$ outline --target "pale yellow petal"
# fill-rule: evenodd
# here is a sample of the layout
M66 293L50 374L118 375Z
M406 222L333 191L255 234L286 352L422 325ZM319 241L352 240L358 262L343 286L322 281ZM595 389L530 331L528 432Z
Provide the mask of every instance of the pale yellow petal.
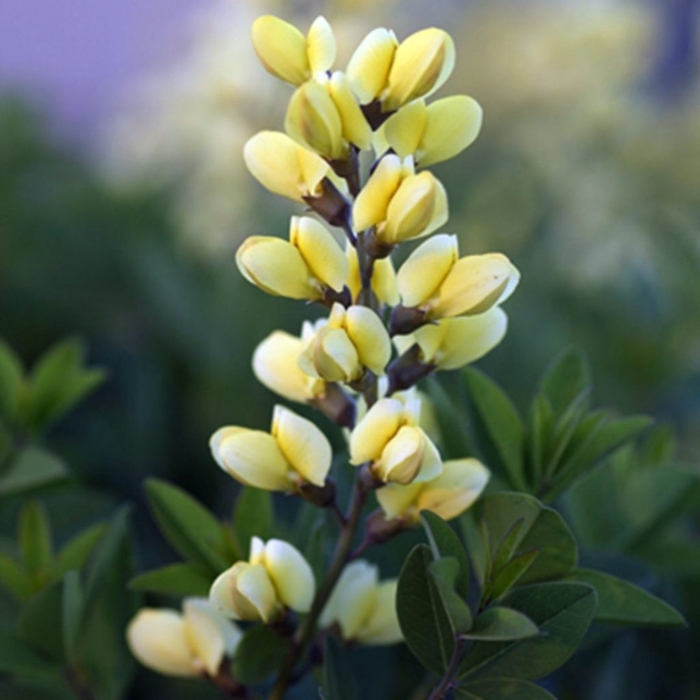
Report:
M265 545L265 566L274 584L279 600L285 605L295 611L304 613L309 611L315 595L315 580L311 567L301 553L294 547L288 543L277 539L271 539Z
M413 307L418 306L434 295L452 267L458 259L458 245L456 236L447 234L439 234L431 238L417 247L401 266L397 275L397 283L402 303L405 307Z
M430 481L436 478L441 474L443 467L443 463L437 447L423 430L425 438L423 457L419 472L414 479L418 483Z
M268 622L275 618L280 611L280 605L273 579L266 567L261 564L249 564L239 573L237 581L237 591L254 609L256 613L256 618L246 617L240 619L260 619L264 622Z
M379 96L387 83L390 69L398 43L393 32L384 28L377 28L369 33L362 41L353 54L347 66L347 74L353 89L362 104L370 103Z
M423 138L427 123L427 116L428 112L424 100L415 100L401 108L387 120L383 126L384 136L389 146L402 158L415 154L418 150Z
M369 149L372 139L372 131L360 108L353 94L350 83L346 75L341 72L335 72L331 77L329 84L330 93L340 116L342 127L342 132L345 139L362 150Z
M424 487L424 484L414 482L405 485L390 483L376 490L376 497L387 519L393 519L406 513L412 508L419 494Z
M346 566L334 590L336 617L333 621L338 623L342 636L346 640L352 640L357 638L360 631L366 624L368 618L375 608L378 584L378 574L377 567L363 560L358 560Z
M320 222L312 217L292 217L290 228L290 241L300 252L304 261L314 276L324 284L337 291L341 291L348 277L349 269L348 260L342 249L328 229Z
M260 17L253 23L252 30L253 46L264 68L273 75L295 85L300 85L311 77L309 62L307 57L306 40L302 33L294 26L272 15L265 15Z
M361 375L362 369L357 350L344 329L328 329L320 333L314 346L313 359L314 365L319 375L327 381L346 382L355 380Z
M403 403L397 399L383 398L376 402L367 412L357 424L350 435L350 449L351 463L357 465L380 458L386 445L394 436L400 428L403 415Z
M353 218L355 229L359 232L369 228L386 219L388 207L401 182L402 168L402 162L398 156L390 154L382 158L355 200L353 207Z
M332 66L336 57L336 43L333 31L329 23L323 16L318 16L311 25L306 38L306 52L308 57L308 61L312 74L328 71Z
M396 610L397 579L384 581L377 586L373 610L367 618L367 623L357 638L361 643L369 645L389 645L401 642L403 637L400 627Z
M379 460L374 467L376 473L382 480L403 484L409 484L418 476L423 460L426 437L421 429L413 426L403 426L387 444Z
M361 364L370 369L375 375L382 375L391 357L391 341L387 331L382 321L376 313L367 307L359 306L352 306L347 309L345 320L345 326L350 339L357 350Z

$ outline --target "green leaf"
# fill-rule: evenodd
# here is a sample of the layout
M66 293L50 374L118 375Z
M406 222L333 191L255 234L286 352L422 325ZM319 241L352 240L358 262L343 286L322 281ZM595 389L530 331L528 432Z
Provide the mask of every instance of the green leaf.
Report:
M488 596L490 600L497 600L520 581L536 559L540 554L540 550L533 550L514 557L494 575L488 590Z
M359 696L354 674L346 656L338 643L328 635L326 639L324 658L324 683L326 700L356 700Z
M27 502L20 513L19 528L19 542L25 569L37 588L41 586L48 581L50 571L53 561L53 554L50 525L44 509L38 502Z
M499 606L491 606L477 617L471 630L462 636L468 639L472 639L488 641L508 641L522 639L538 635L538 627L524 614L510 608Z
M569 350L556 360L546 373L541 381L540 390L547 399L552 409L554 416L561 416L577 398L584 392L590 389L591 384L589 371L586 360L578 350Z
M417 545L409 554L404 564L398 581L396 607L400 626L409 649L425 667L441 675L448 666L453 650L455 641L449 620L429 570L434 558L426 545Z
M63 646L67 658L71 664L76 664L76 649L83 618L85 599L78 571L69 571L63 579L62 600L62 618Z
M62 624L63 582L59 581L40 591L27 602L20 612L18 623L18 631L23 640L36 652L44 655L53 661L64 664L65 660L63 643Z
M453 557L443 557L433 562L429 568L429 572L448 618L454 636L460 635L470 629L472 625L472 619L471 612L466 602L456 590L457 581L460 575L460 567L458 561Z
M8 556L0 553L0 585L10 592L16 599L22 601L31 595L33 589L31 581L28 575L18 563Z
M474 508L470 508L458 518L458 523L472 569L480 587L483 588L484 583L487 571L490 565L489 536L484 536L481 527L484 521L477 521Z
M20 638L5 630L0 630L0 674L10 674L31 677L50 677L55 675L58 667L47 662L45 658L40 656Z
M452 457L457 458L464 455L473 453L473 449L468 438L468 428L463 411L458 408L458 402L453 399L440 381L435 377L428 377L425 383L425 389L434 407L444 448L441 452L447 458Z
M19 452L8 469L0 478L0 496L22 493L34 489L51 485L64 480L70 475L65 464L58 456L39 448L33 447L27 447Z
M178 563L143 573L131 580L128 587L133 590L144 591L181 597L195 596L208 597L209 591L214 578L202 571L192 564L184 563Z
M519 678L534 680L548 675L566 662L578 647L592 619L596 604L596 595L594 589L586 584L566 582L536 584L512 590L503 600L502 604L519 611L531 619L541 629L538 636L512 642L476 642L460 665L459 678Z
M227 546L224 535L223 526L203 505L179 488L164 481L149 478L146 483L146 489L152 512L163 534L171 545L187 560L216 575L230 566L231 562L226 556Z
M518 583L522 584L558 578L571 572L577 564L578 552L575 538L561 516L554 510L545 506L532 496L520 493L502 492L487 495L480 500L475 507L476 515L486 522L490 536L492 550L503 541L513 524L518 520L523 519L523 525L518 531L518 541L515 550L517 555L539 550L539 555L522 576Z
M52 578L57 579L61 579L70 569L81 570L94 550L97 544L104 534L107 528L107 523L98 523L90 527L79 533L63 546L56 558L52 573Z
M264 682L277 671L283 662L288 652L288 642L270 628L263 625L257 625L247 630L237 648L233 665L233 675L242 683L248 685L255 685Z
M248 558L250 543L253 536L257 536L265 541L273 536L274 522L274 516L271 496L269 492L264 490L250 487L243 487L236 501L233 521L236 544L241 558Z
M491 679L467 684L459 688L456 693L457 697L463 700L556 700L555 696L542 688L528 681L516 679Z
M24 370L21 362L19 358L9 346L4 341L0 340L0 415L12 422L16 416L20 390L23 382Z
M641 588L620 578L598 571L579 569L571 575L570 579L589 584L595 589L598 597L598 604L594 619L603 622L626 625L664 627L686 627L687 624L682 615L673 607L664 601Z
M529 420L528 449L530 468L530 483L538 484L541 476L544 471L546 458L551 451L554 431L554 416L548 400L545 395L540 393L536 395L532 403Z
M520 416L506 394L488 377L474 368L468 368L463 371L463 377L471 399L491 441L503 465L510 483L516 490L527 491L524 470L523 458L525 441L525 431Z
M492 568L494 572L501 570L513 557L522 538L521 530L525 523L525 519L521 517L514 522L504 536L502 540L496 547Z
M67 340L57 344L42 357L32 371L23 407L23 421L30 429L41 430L69 411L72 407L104 381L105 373L100 370L89 370L84 368L85 350L81 342L74 340Z
M434 558L447 557L453 557L458 565L458 571L454 585L457 592L462 598L466 598L468 592L469 572L469 564L467 554L459 538L450 525L435 514L429 511L423 511L420 515L428 540Z

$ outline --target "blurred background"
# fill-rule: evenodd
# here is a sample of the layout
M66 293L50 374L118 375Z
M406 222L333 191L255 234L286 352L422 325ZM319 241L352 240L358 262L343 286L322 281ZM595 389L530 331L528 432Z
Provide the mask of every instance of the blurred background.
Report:
M229 513L236 488L211 462L207 442L212 431L224 423L266 428L274 397L254 380L249 363L254 346L275 327L297 333L306 309L293 302L268 297L243 281L233 263L236 246L250 234L285 235L293 206L263 191L243 168L241 145L258 129L280 127L290 89L265 73L255 58L247 33L257 15L270 11L304 27L322 11L338 34L340 67L363 36L375 26L392 26L400 38L429 23L448 28L458 46L456 72L439 94L468 93L483 105L486 120L480 138L466 153L434 170L448 189L452 214L446 230L459 234L462 252L504 251L522 271L522 284L507 306L511 324L505 342L479 364L524 407L542 370L563 350L576 345L590 358L597 403L624 412L647 413L677 431L679 460L700 464L700 4L699 0L431 0L316 1L196 0L26 1L0 4L0 334L29 365L56 340L73 334L86 339L92 363L106 368L110 378L92 398L48 436L52 448L66 456L81 483L79 496L58 491L47 496L62 538L126 500L135 502L140 568L148 568L173 559L145 511L142 480L155 475L178 483L223 516ZM679 634L620 633L609 645L557 680L563 698L698 698L698 626ZM699 585L692 576L670 582L697 606ZM648 657L650 669L635 682L624 674L627 663ZM146 673L133 690L133 697L157 697ZM192 693L191 684L173 683L162 697ZM13 528L16 510L0 514L3 533ZM669 668L679 682L667 686Z

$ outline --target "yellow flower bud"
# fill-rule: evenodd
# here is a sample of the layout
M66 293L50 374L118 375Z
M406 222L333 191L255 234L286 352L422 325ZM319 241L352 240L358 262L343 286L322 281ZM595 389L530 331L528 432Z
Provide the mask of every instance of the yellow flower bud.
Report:
M391 258L387 257L375 260L371 284L372 289L379 302L393 306L399 303L400 299L396 279L396 273ZM346 284L350 290L353 300L358 300L362 286L357 251L349 242L346 247L346 255L349 265L349 274Z
M347 66L347 74L353 89L362 104L367 104L377 99L387 84L390 70L398 44L395 34L390 29L378 28L368 34L354 52Z
M495 347L504 338L507 327L507 315L497 306L481 314L456 318L449 318L421 326L413 334L395 337L394 341L401 354L417 343L421 351L420 358L423 363L435 365L438 369L445 370L456 369L479 359Z
M310 566L298 550L284 541L272 539L266 543L254 536L251 542L251 552L248 562L238 562L218 577L211 586L210 597L213 606L223 614L234 619L269 622L278 617L285 607L301 612L309 612L315 593L315 581Z
M387 519L402 518L412 522L418 522L420 510L430 510L445 520L449 520L458 516L470 507L483 491L490 477L489 471L477 459L465 458L444 462L442 472L433 480L421 483L413 483L403 486L396 484L389 484L376 491L377 498L385 514Z
M341 291L349 272L348 261L342 249L324 225L310 217L291 217L289 242L274 237L260 236L248 237L239 248L236 255L237 266L246 279L268 293L295 299L317 300L324 297L324 287Z
M403 305L409 307L419 307L425 311L429 320L468 314L479 314L504 301L512 294L519 280L519 272L503 254L474 255L458 258L456 237L441 233L417 247L404 263L397 274L397 282Z
M274 16L266 15L255 20L252 29L252 37L255 50L262 64L272 75L297 86L310 79L314 74L328 70L335 59L336 47L332 30L325 18L319 17L313 22L306 37L294 26Z
M126 634L129 647L139 662L151 669L164 674L178 676L216 675L224 656L232 657L242 636L238 627L215 611L206 599L188 598L183 603L184 615L174 610L145 608L139 611L129 624Z
M302 339L282 331L275 331L259 344L254 352L252 364L254 372L259 381L272 391L291 401L306 403L322 396L325 392L325 382L321 379L310 376L299 367L299 357L303 350L304 346Z
M322 181L330 173L330 166L317 154L303 147L286 134L272 131L261 131L248 140L244 147L244 160L249 171L262 185L272 192L304 204L304 197L319 197L322 193Z
M423 100L417 100L406 105L388 119L382 128L383 136L387 144L402 158L412 155L416 163L422 166L427 166L452 158L470 145L476 138L480 130L483 116L482 109L476 101L464 95L455 95L434 102L427 106Z
M243 484L271 491L292 491L304 482L309 482L317 486L323 486L331 464L332 454L331 446L321 431L312 423L281 406L275 406L271 433L234 426L223 427L215 432L210 441L210 447L215 460L223 470Z
M453 40L443 29L429 28L415 33L400 43L395 53L389 74L387 89L381 98L383 111L392 111L417 98L427 96L439 88L447 79L453 70L455 61L455 49Z
M309 374L329 381L342 382L351 382L359 379L367 368L377 375L382 375L391 355L391 342L385 327L380 318L371 309L360 306L352 306L346 309L340 304L336 302L327 321L318 322L313 332L307 331L306 346L299 359L300 368Z
M343 639L369 645L386 645L399 642L403 639L397 618L395 601L397 583L395 579L379 583L377 567L363 560L356 560L345 567L322 613L319 621L321 627L329 627L337 623Z
M331 76L327 84L332 98L335 104L341 119L343 136L348 141L363 151L370 148L372 137L372 131L354 96L350 82L346 74L336 70Z
M350 435L350 462L356 466L370 461L372 472L383 481L405 484L415 481L420 482L432 479L440 473L442 464L437 448L418 423L420 416L420 402L414 399L404 402L397 398L383 398L376 402L359 421Z
M406 172L406 166L398 156L389 153L381 159L357 197L353 205L353 218L354 226L357 231L363 231L386 219L389 203L396 192ZM408 172L412 172L410 166Z

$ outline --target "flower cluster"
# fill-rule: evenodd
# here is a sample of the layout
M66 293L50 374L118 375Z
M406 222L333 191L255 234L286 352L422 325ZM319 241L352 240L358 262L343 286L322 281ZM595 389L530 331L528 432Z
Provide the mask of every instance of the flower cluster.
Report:
M356 557L362 548L379 543L418 521L420 510L430 510L448 520L459 515L477 499L489 480L489 471L474 458L444 461L426 420L430 410L416 383L438 369L456 369L483 356L503 338L508 320L500 307L518 285L519 273L503 254L459 256L456 236L441 232L416 247L396 272L391 258L398 246L438 231L448 219L448 201L444 185L425 167L459 154L478 136L482 110L472 98L457 95L427 103L426 99L446 81L454 67L455 51L451 37L439 28L424 29L399 42L391 30L375 29L360 43L345 71L333 70L336 52L333 31L323 17L316 18L306 35L279 18L264 15L253 24L253 45L263 65L273 75L294 86L285 118L285 132L262 131L245 143L244 159L252 175L265 187L311 210L291 218L288 238L255 235L241 244L235 260L243 276L266 293L319 304L328 315L304 324L298 337L278 329L261 342L253 356L253 370L262 383L285 399L312 406L346 430L350 465L357 469L352 501L343 514L330 477L332 453L329 441L315 424L280 405L275 408L270 432L236 426L221 427L210 439L211 452L221 468L245 486L295 494L318 506L333 508L342 531L330 569L318 590L312 569L299 551L285 541L252 539L249 560L237 562L214 581L210 596L213 607L228 618L281 626L296 618L289 611L307 615L295 635L289 664L280 671L276 687L282 693L305 644L312 639L316 625L336 630L344 639L370 644L388 644L401 640L394 604L396 580L380 582L378 568ZM350 551L366 502L374 492L380 508L365 519L365 538L354 553Z

